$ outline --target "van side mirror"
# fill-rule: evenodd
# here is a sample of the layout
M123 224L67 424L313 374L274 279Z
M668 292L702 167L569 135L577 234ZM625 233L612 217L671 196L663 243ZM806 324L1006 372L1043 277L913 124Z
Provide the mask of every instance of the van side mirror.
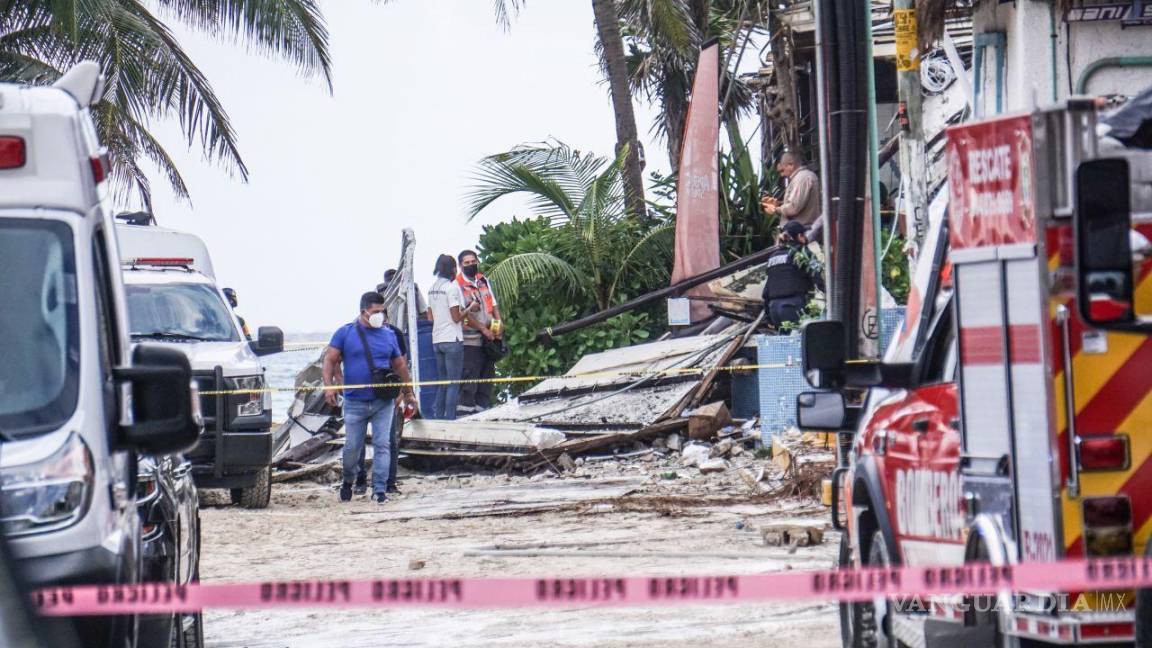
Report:
M263 356L282 352L284 347L284 338L282 330L278 327L272 326L267 326L258 328L257 335L257 340L250 342L250 347L257 356Z
M1076 209L1074 215L1077 300L1081 317L1092 326L1104 329L1146 332L1152 331L1152 322L1138 314L1134 289L1135 269L1140 261L1133 258L1132 239L1129 165L1127 160L1106 158L1081 162L1076 172Z
M802 366L806 379L811 386L819 389L836 387L842 385L846 363L845 330L842 322L834 320L816 320L804 324L801 331L802 355Z
M134 349L132 366L118 368L113 372L118 382L128 384L131 391L132 424L120 426L119 445L151 454L162 454L180 451L192 446L198 440L203 424L197 390L193 384L191 367L188 359L181 351L155 345L141 344Z
M803 430L837 430L843 428L846 421L846 406L843 394L839 392L803 392L797 396L797 423L799 428Z

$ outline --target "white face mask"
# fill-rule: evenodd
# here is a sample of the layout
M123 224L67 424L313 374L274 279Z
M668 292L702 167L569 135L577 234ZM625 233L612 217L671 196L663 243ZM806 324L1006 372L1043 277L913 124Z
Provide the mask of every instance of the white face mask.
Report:
M385 316L383 312L378 312L370 315L368 319L368 324L373 328L380 328L384 326Z

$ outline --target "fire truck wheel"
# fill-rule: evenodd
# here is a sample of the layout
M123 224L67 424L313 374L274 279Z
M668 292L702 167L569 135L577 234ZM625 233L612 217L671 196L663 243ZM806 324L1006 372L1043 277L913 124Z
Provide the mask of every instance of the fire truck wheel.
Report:
M877 599L872 601L840 604L840 619L842 642L845 648L897 648L899 645L891 635L891 621L887 618L891 609L887 599ZM891 564L890 555L883 533L877 529L871 540L869 553L865 562L866 566L881 566ZM851 567L851 554L847 534L843 534L841 541L839 565Z
M1135 648L1152 648L1152 589L1141 589L1136 591L1135 614Z
M864 636L874 637L874 620L871 604L862 602L840 602L839 607L839 619L843 648L862 648L875 646L874 640L870 643L864 642ZM848 533L844 531L841 535L838 563L838 568L853 569L850 543Z

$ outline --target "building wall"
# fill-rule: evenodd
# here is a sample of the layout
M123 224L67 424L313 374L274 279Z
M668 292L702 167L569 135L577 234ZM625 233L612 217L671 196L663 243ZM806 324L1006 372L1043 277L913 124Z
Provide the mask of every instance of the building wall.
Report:
M1152 55L1152 27L1122 28L1120 22L1064 23L1062 12L1051 2L1024 0L1002 4L995 0L980 2L973 15L973 31L976 36L1000 32L1005 34L1005 63L1001 93L1000 112L1021 112L1052 103L1072 95L1076 81L1087 67L1103 57ZM1114 94L1134 95L1152 85L1152 68L1136 69L1107 69L1095 75L1086 92L1095 95ZM996 56L994 46L985 46L981 78L973 80L979 96L977 114L985 117L997 113Z

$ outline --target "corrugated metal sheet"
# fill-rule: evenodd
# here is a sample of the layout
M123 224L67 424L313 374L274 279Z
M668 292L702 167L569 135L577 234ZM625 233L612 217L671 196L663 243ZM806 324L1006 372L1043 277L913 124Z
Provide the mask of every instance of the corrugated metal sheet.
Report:
M620 348L584 356L565 375L570 378L546 380L526 392L524 396L531 399L546 395L593 389L604 390L623 386L636 381L639 376L672 369L715 365L724 351L724 343L728 338L723 335L706 335L667 340ZM581 379L580 374L589 374Z
M659 420L667 414L698 385L699 379L689 379L678 383L636 388L626 392L598 391L569 396L558 396L533 400L518 399L469 417L467 421L523 421L562 428L576 427L608 431L622 429L638 429Z

